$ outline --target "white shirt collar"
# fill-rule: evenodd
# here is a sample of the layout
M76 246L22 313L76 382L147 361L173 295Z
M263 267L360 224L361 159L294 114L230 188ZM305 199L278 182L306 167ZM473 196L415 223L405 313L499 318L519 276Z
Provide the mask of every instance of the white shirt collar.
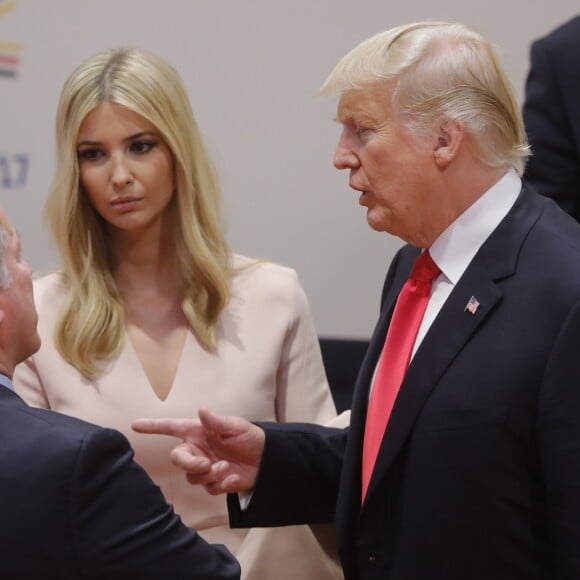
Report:
M442 232L429 248L430 254L447 279L455 286L473 258L485 241L507 214L515 202L522 188L522 182L515 170L510 170L483 195Z

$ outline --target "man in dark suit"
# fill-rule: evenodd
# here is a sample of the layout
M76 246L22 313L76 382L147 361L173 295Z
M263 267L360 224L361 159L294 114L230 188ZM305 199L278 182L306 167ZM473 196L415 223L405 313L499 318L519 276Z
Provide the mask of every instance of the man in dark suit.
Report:
M539 192L552 198L566 211L580 221L580 15L559 27L546 36L537 40L532 44L530 54L530 68L527 80L523 116L533 154L527 165L525 177Z
M580 579L580 226L550 200L537 194L520 179L528 151L519 106L488 40L464 25L428 22L403 26L377 35L360 44L339 62L321 90L340 95L337 118L343 128L333 160L337 168L350 170L349 186L359 192L371 228L399 236L407 243L394 258L385 280L380 317L355 387L350 427L343 431L303 424L260 424L200 411L200 420L138 420L134 426L141 432L165 432L185 439L172 455L192 483L202 483L210 493L252 492L251 497L229 495L230 519L233 526L258 526L336 520L339 550L346 580L545 580ZM389 408L375 401L388 391L395 402L379 435L378 457L369 470L367 446L378 435L371 428L376 416ZM410 362L396 390L384 391L401 368L401 352L408 341ZM413 333L417 310L407 308L418 288L427 289L420 300L425 308ZM416 273L416 265L431 260L432 278Z
M11 378L15 365L32 355L40 346L29 264L22 260L19 238L0 209L0 548L1 552L0 577L5 578L111 579L115 578L225 580L240 579L239 565L223 546L210 546L194 531L184 526L144 471L133 462L133 453L126 439L119 432L102 428L53 412L31 408L11 390Z

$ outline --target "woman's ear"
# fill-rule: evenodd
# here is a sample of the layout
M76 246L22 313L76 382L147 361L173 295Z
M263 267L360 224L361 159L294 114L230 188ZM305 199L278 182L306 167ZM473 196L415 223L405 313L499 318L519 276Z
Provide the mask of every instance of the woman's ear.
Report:
M436 144L433 152L434 156L434 160L437 166L442 169L448 166L457 156L463 142L464 136L464 129L463 124L457 121L446 120L440 125Z

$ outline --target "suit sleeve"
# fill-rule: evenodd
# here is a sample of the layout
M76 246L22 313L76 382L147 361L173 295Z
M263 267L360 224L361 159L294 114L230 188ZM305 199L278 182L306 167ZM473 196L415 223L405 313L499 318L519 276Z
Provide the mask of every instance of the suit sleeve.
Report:
M570 58L570 56L553 54L558 48L553 51L550 39L542 39L533 43L530 52L530 69L526 83L523 115L529 142L532 148L532 156L528 161L525 176L537 191L552 198L567 212L578 216L580 191L580 160L578 156L578 146L574 137L573 120L569 118L562 93L564 89L559 82L558 72L559 66L553 60L563 57ZM575 70L569 69L564 74L577 74Z
M542 385L539 400L537 422L538 443L546 493L546 502L550 540L559 580L570 580L580 578L580 361L578 354L580 342L580 305L577 305L568 318L554 347Z
M241 511L236 494L227 496L231 527L263 527L287 525L323 523L334 521L334 517L344 449L346 444L347 430L300 423L281 424L265 423L260 425L266 431L266 442L258 479L248 509Z
M95 429L81 442L73 480L70 508L71 527L74 531L77 557L82 578L165 578L205 580L216 579L230 580L239 579L240 571L237 562L224 547L206 543L196 532L184 526L171 507L164 500L160 491L133 459L133 453L127 441L120 433L106 429Z

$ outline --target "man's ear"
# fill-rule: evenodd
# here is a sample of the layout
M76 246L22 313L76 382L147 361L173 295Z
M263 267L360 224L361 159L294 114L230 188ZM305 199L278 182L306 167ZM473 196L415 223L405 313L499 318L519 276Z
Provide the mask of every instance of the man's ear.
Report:
M441 123L437 136L437 141L433 150L435 164L441 169L447 167L457 156L464 139L464 129L463 124L457 121L447 120Z

